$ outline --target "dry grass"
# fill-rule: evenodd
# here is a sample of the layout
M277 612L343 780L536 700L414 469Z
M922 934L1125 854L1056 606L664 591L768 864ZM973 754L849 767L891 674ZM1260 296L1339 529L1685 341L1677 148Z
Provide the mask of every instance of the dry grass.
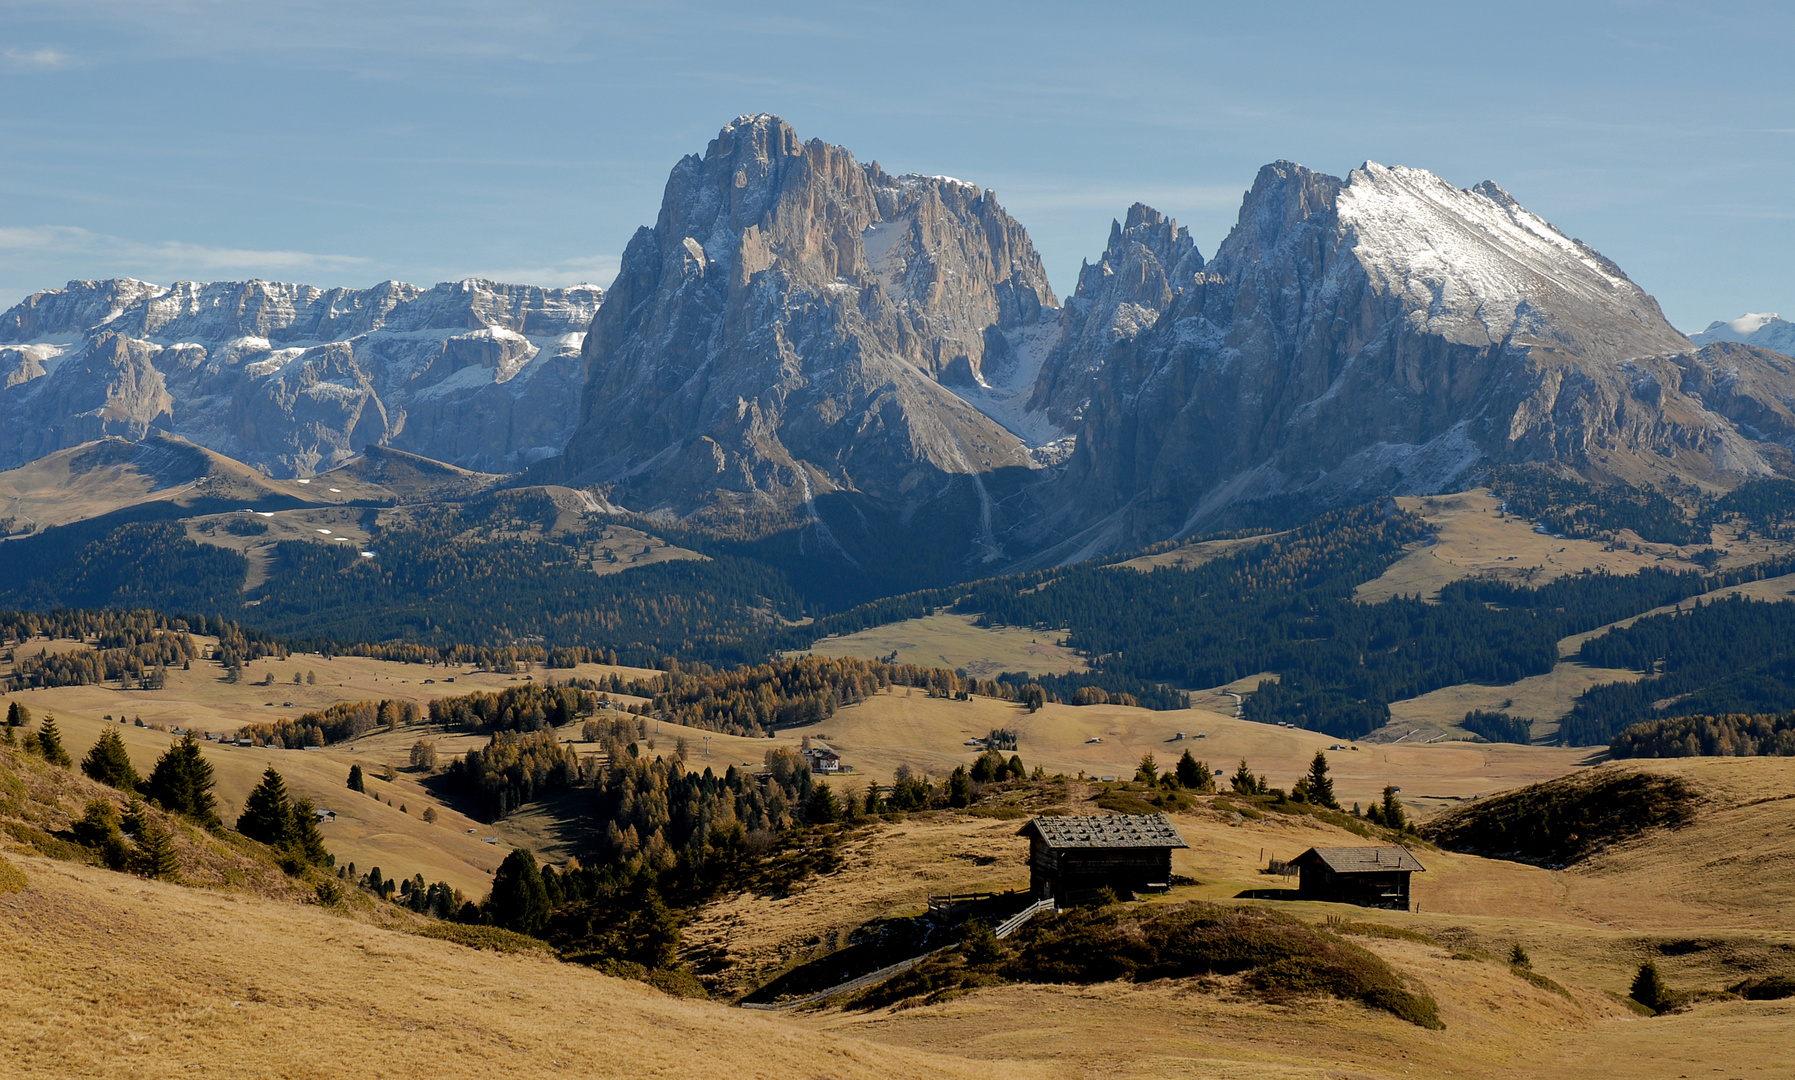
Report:
M1401 594L1434 598L1444 585L1469 576L1490 577L1519 584L1539 586L1564 575L1596 570L1629 575L1649 566L1695 569L1688 557L1706 545L1678 546L1645 542L1627 530L1619 535L1626 548L1612 552L1600 541L1556 538L1535 531L1533 524L1520 517L1501 513L1499 499L1483 488L1457 494L1396 499L1399 506L1426 519L1437 530L1433 543L1417 547L1377 579L1357 587L1354 598L1373 604ZM1787 554L1795 545L1760 539L1740 543L1726 530L1717 530L1714 546L1726 552L1719 565L1726 569Z
M829 741L860 774L887 781L899 763L942 776L980 751L963 743L1001 726L1018 732L1020 756L1030 769L1039 763L1050 774L1132 777L1141 757L1151 752L1162 767L1171 765L1184 750L1230 772L1241 757L1278 786L1290 786L1319 750L1328 753L1338 796L1347 806L1379 797L1385 784L1402 785L1404 801L1422 810L1560 775L1588 757L1587 750L1537 746L1402 743L1394 745L1359 743L1360 750L1327 750L1339 741L1321 733L1249 722L1203 710L1156 711L1112 705L1090 706L1049 705L1032 714L1008 702L989 698L957 703L898 688L843 711L819 726L782 732L782 737L827 733ZM1174 740L1180 730L1190 737Z
M1115 565L1143 572L1158 568L1194 569L1216 559L1285 535L1287 533L1273 533L1249 537L1188 543L1168 551L1124 561Z
M0 896L0 948L7 979L7 1033L0 1041L0 1075L125 1078L199 1074L249 1078L420 1076L712 1076L724 1059L732 1076L928 1077L989 1075L989 1065L848 1037L818 1046L811 1033L781 1018L669 998L649 988L536 956L479 951L347 920L318 909L182 888L39 859L19 859L30 884L24 891Z
M1405 737L1429 740L1444 734L1463 739L1471 738L1460 725L1466 713L1475 710L1496 711L1534 720L1533 735L1538 743L1552 740L1560 720L1571 711L1578 697L1591 687L1602 684L1633 681L1642 676L1627 669L1590 668L1577 661L1567 660L1559 662L1551 672L1506 685L1458 684L1414 698L1390 703L1391 723L1375 734L1380 742Z
M1088 664L1074 651L1055 642L1065 631L1051 632L1015 627L976 627L973 616L943 613L873 628L850 635L825 638L814 643L810 652L829 657L851 656L874 659L896 652L898 662L963 670L976 677L989 678L1005 671L1024 671L1036 674L1063 674L1088 670Z

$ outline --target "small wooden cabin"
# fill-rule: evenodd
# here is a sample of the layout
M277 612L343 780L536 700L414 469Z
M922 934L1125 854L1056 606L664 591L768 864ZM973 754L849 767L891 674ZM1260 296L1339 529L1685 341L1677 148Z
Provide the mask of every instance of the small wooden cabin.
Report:
M1311 848L1290 861L1300 872L1299 899L1354 904L1360 906L1407 910L1410 906L1410 880L1412 872L1426 872L1424 868L1407 848L1399 845L1338 848Z
M1148 815L1044 816L1031 819L1018 834L1030 837L1031 892L1038 898L1073 902L1107 886L1119 895L1169 888L1172 876L1171 850L1189 847L1165 814Z

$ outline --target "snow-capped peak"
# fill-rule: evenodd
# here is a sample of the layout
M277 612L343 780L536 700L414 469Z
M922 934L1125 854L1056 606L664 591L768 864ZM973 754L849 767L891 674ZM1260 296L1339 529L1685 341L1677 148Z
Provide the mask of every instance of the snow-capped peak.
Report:
M1690 335L1691 340L1700 345L1726 341L1742 343L1770 349L1788 354L1795 353L1795 323L1784 319L1778 313L1748 313L1732 320L1714 321L1702 332Z
M1461 190L1426 170L1369 163L1353 171L1337 197L1337 214L1360 262L1379 284L1407 298L1429 330L1462 340L1498 341L1519 330L1527 309L1540 306L1540 294L1552 293L1635 320L1653 303L1606 258L1521 206L1513 197L1492 182Z

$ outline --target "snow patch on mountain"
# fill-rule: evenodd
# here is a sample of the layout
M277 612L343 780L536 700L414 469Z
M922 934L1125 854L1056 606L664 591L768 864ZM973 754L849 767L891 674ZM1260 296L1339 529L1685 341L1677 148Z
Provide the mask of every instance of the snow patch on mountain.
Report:
M1490 344L1516 334L1534 336L1544 330L1528 309L1534 281L1547 282L1582 304L1632 319L1639 292L1615 265L1518 204L1508 193L1490 181L1471 189L1458 189L1427 170L1368 163L1352 172L1337 198L1338 219L1358 260L1378 283L1406 300L1412 327L1462 344Z

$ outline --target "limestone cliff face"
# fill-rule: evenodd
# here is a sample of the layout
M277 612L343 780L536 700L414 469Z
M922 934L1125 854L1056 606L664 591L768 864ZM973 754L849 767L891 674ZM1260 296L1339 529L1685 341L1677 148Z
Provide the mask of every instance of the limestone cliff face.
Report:
M1128 209L1125 222L1113 221L1107 248L1096 264L1083 264L1076 291L1060 311L1060 334L1035 381L1029 408L1044 411L1053 424L1066 429L1076 428L1095 389L1096 377L1111 349L1150 328L1164 309L1193 284L1205 265L1188 231L1152 208L1138 202Z
M924 500L942 480L1033 466L1021 441L948 388L978 384L987 359L1007 348L1004 333L1051 318L1056 302L1028 236L986 190L946 177L892 176L821 140L804 141L776 116L744 116L724 128L703 155L684 158L672 169L656 224L638 231L585 341L586 405L582 426L567 447L566 476L614 488L614 499L635 509L788 517L827 492L851 492L900 503Z
M1665 322L1655 302L1594 249L1564 236L1492 183L1461 191L1427 172L1368 164L1343 181L1283 161L1262 169L1217 257L1144 333L1117 346L1102 369L1066 474L1053 487L1039 536L1074 554L1188 533L1223 520L1243 502L1274 497L1316 507L1384 494L1448 490L1491 462L1554 461L1601 480L1729 484L1787 461L1793 381L1775 354L1740 346L1700 351Z
M128 280L70 282L64 289L41 291L0 317L0 467L12 467L61 448L109 435L138 440L153 430L171 432L280 476L305 476L334 467L369 445L388 445L470 468L507 472L559 452L577 423L583 375L577 352L602 295L596 288L546 289L469 280L427 290L392 281L363 291L255 281L159 286Z

